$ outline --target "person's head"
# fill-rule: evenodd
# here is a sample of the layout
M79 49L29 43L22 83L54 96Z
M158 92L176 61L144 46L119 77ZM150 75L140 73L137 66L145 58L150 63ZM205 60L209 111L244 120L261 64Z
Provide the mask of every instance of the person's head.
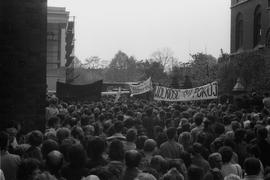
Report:
M17 172L17 180L32 180L36 175L40 173L40 162L36 159L28 158L23 160L22 160L20 164L19 165Z
M38 174L34 177L32 178L35 180L57 180L56 177L49 173L49 172L46 171Z
M83 139L84 135L84 133L81 127L77 126L75 126L71 129L71 133L72 137L74 137L76 139L81 141Z
M61 120L57 117L51 117L48 121L48 127L51 128L55 128L59 127L60 121Z
M256 143L255 145L252 144L248 145L247 150L247 151L251 157L259 158L261 153L261 151L258 145Z
M243 166L244 169L246 174L249 175L257 175L259 174L261 169L261 165L259 159L251 157L252 158L249 158L245 159Z
M59 143L61 144L63 140L69 137L70 137L70 130L67 128L63 127L58 129L57 128L56 135Z
M183 144L184 145L188 145L189 143L189 146L192 142L192 137L190 132L184 132L179 135L179 140L178 138L179 143Z
M237 121L232 121L231 124L232 129L234 132L238 129L241 128L241 124Z
M144 152L153 152L155 149L157 145L156 141L153 139L147 139L144 143L144 148L143 146Z
M68 155L69 149L70 149L72 145L76 144L78 142L73 138L69 137L69 138L64 139L61 144L59 148L61 153L63 154L65 160L68 161Z
M36 130L34 131L32 131L29 136L28 139L30 145L32 146L36 146L36 147L40 145L41 145L41 144L43 140L43 135L40 131Z
M7 133L2 131L0 133L0 150L3 151L7 150L8 148L9 141L9 137Z
M95 131L94 126L90 125L87 125L83 127L84 135L85 136L93 136Z
M167 136L169 140L174 140L175 136L176 138L177 133L177 129L172 127L170 128L168 128L166 132Z
M196 125L199 126L202 124L204 116L202 113L198 113L194 114L193 118Z
M214 129L214 131L216 134L218 136L222 134L224 134L225 130L225 126L224 125L220 123L216 123Z
M154 169L158 172L167 172L168 167L168 163L167 162L163 157L159 155L154 155L156 156L153 156L150 162L150 167Z
M267 138L268 134L268 132L266 128L262 127L258 129L257 132L257 137L259 140L263 140Z
M71 146L68 152L68 156L69 160L71 166L75 168L79 168L84 166L86 162L87 156L85 151L82 145L78 144L75 144Z
M240 180L242 179L238 176L234 174L230 174L226 176L225 175L224 180Z
M219 149L219 153L221 154L223 163L229 163L231 161L233 154L233 152L231 148L227 146L224 146Z
M60 169L62 167L64 158L62 153L56 150L54 150L47 154L47 155L45 159L46 161L46 165L48 169L52 174L57 173Z
M126 152L125 157L125 163L128 168L134 168L139 166L141 159L141 155L138 151L134 150L130 150Z
M197 154L201 154L203 149L203 148L201 143L196 143L198 142L194 143L192 146L192 147L191 151L192 149L192 154L196 155Z
M188 169L188 179L191 180L202 180L203 176L203 169L197 166L192 165L192 167L191 165Z
M48 153L54 150L58 150L59 148L58 143L55 141L51 139L47 139L49 140L45 140L42 145L41 150L43 157L46 157Z
M137 133L135 129L130 129L127 131L126 140L129 142L135 142L136 141Z
M141 148L142 150L144 146L144 142L149 138L147 136L143 135L142 135L138 137L136 141L136 145L137 149L141 150Z
M115 132L118 133L122 133L123 129L124 125L123 127L123 122L119 121L116 121L114 125Z
M88 142L87 148L87 152L88 156L92 159L100 158L104 152L106 147L106 143L103 139L99 137L95 137L94 139L90 140L90 142Z
M123 143L119 140L115 139L117 140L113 140L110 145L109 150L109 157L111 161L123 161L124 159L124 148Z
M137 177L136 176L135 180L156 180L156 179L152 174L146 173L139 173Z
M222 157L220 153L214 153L210 154L208 158L208 163L209 161L210 166L212 169L215 168L221 169L222 163Z
M161 178L161 180L184 180L184 176L175 168L170 169L166 174L164 174Z

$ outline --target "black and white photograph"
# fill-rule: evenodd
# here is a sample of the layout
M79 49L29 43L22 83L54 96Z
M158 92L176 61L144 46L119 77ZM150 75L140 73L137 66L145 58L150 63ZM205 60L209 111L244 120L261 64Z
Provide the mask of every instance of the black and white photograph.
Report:
M270 180L270 0L85 0L0 0L0 175L0 180Z

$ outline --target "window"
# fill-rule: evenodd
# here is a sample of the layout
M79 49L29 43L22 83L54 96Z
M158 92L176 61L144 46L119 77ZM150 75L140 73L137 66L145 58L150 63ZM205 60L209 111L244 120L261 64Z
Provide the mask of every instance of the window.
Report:
M243 17L241 13L238 13L237 17L236 18L236 50L237 50L243 46Z
M258 45L261 40L262 33L261 24L261 7L262 6L258 5L255 10L254 15L254 39L253 37L254 41L253 41L254 43L254 47Z

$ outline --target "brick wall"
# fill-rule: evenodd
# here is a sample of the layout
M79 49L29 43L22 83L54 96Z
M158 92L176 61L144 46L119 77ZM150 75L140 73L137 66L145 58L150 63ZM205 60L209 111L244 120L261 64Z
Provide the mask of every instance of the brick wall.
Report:
M236 0L232 0L231 13L231 53L232 53L236 52L235 45L235 32L236 18L239 12L242 13L244 22L243 27L244 31L243 44L243 49L246 50L253 49L253 33L254 15L255 9L258 4L260 4L262 8L262 40L260 44L265 44L267 30L270 26L270 22L269 15L270 12L268 8L268 4L267 0L241 0L237 5Z
M15 120L22 123L25 130L37 129L44 129L44 124L46 85L46 36L47 14L47 0L6 0L4 1L0 1L0 42L0 55L1 59L0 63L1 95L1 124L3 125L4 121Z

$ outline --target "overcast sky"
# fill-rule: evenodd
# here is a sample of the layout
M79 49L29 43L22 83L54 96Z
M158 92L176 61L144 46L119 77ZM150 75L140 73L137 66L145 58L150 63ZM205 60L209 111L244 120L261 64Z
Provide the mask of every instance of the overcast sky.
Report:
M76 42L75 43L75 53L78 58L82 60L90 56L98 56L104 60L111 60L119 49L128 55L136 57L139 60L149 58L154 51L163 48L169 48L174 52L174 56L181 61L186 61L190 58L189 53L206 52L218 58L221 47L225 52L229 52L230 44L230 0L135 0L48 0L48 5L53 6L66 7L71 16L76 16L75 29Z

